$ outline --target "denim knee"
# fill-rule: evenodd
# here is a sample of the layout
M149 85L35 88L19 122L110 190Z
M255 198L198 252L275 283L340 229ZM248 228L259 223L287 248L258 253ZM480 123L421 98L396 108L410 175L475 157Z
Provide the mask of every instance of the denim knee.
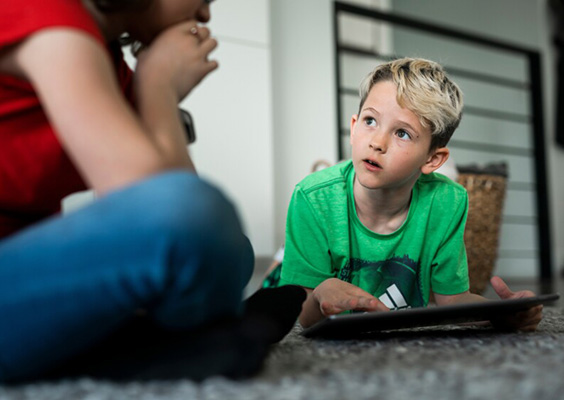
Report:
M203 307L207 313L232 314L239 310L242 292L252 273L254 258L250 243L243 233L236 210L231 202L214 186L201 179L194 174L183 172L170 172L148 180L138 195L140 201L146 209L142 220L136 231L147 229L147 235L162 244L163 257L167 258L167 281L172 287L165 288L170 299L165 307L174 314L175 305L171 305L183 293L190 293L191 300L183 299L184 306L192 302L194 308Z

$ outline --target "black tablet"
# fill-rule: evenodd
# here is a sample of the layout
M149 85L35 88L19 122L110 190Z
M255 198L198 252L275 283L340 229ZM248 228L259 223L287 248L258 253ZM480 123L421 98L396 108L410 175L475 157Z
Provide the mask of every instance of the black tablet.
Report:
M513 313L525 310L536 305L552 303L560 298L559 294L547 294L528 298L505 300L493 300L485 302L422 308L415 308L386 312L373 312L336 315L331 316L304 330L302 334L307 337L344 338L357 336L373 332L407 328L431 326L481 321L486 321L504 316Z

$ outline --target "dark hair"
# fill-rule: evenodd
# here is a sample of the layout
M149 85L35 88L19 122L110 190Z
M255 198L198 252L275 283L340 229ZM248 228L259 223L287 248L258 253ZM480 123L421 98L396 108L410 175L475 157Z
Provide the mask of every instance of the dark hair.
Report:
M102 12L114 12L134 10L143 10L147 8L153 0L93 0L94 5Z
M153 0L93 0L93 3L97 9L104 13L109 13L127 11L143 11L149 7ZM116 42L121 46L133 45L134 50L139 49L142 45L130 37L129 34L125 33Z

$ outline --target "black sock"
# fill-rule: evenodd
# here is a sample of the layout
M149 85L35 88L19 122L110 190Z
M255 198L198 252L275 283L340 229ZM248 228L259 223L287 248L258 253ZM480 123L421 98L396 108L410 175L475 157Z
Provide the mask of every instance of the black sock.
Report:
M245 302L245 312L241 318L224 319L191 331L170 331L156 325L151 319L137 316L96 346L38 377L32 377L28 380L54 380L84 376L115 381L187 379L199 381L211 376L221 375L233 379L247 378L259 372L268 353L270 345L281 340L293 327L306 297L305 289L297 286L285 286L278 288L260 289Z
M302 287L293 285L288 285L275 288L267 288L259 290L247 299L245 313L243 322L252 325L256 325L257 332L269 343L275 343L281 340L293 327L302 309L302 305L308 295Z

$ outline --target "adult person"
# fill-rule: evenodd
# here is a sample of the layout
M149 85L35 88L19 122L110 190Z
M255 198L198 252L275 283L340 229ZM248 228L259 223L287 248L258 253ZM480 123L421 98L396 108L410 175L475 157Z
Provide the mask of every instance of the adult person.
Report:
M31 0L23 3L1 0L0 15L0 241L0 382L34 379L99 345L128 324L141 311L159 341L173 332L177 338L210 324L240 316L244 309L240 297L253 269L253 251L244 234L233 206L218 189L198 177L186 147L185 134L177 103L219 65L208 57L218 44L204 25L210 18L210 0ZM58 214L61 198L85 187L94 189L100 200L63 218ZM125 36L142 46L134 75L125 64L119 41ZM157 354L140 363L157 363ZM132 348L130 355L144 350Z

